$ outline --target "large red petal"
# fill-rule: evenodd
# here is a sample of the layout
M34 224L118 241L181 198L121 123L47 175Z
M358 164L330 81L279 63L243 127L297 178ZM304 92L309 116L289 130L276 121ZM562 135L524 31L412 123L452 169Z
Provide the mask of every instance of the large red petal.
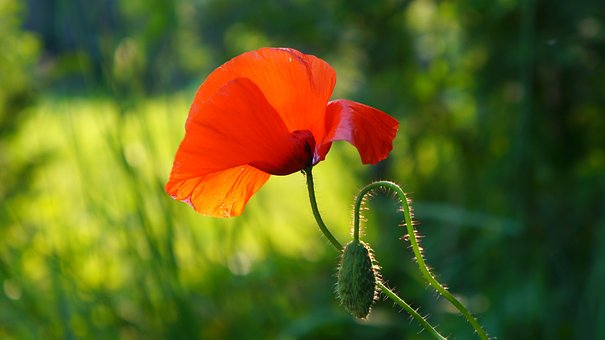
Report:
M195 101L199 103L207 100L223 86L230 81L237 78L248 78L258 86L270 104L281 116L287 128L291 132L298 130L310 130L317 140L321 140L325 134L323 119L327 102L332 93L336 79L335 73L331 66L324 61L311 55L307 55L293 49L279 48L263 48L258 50L244 53L227 62L210 74L198 90Z
M247 165L243 165L210 174L205 176L188 178L186 177L181 178L180 174L174 174L166 186L166 191L174 198L188 203L198 212L207 216L222 217L239 216L250 198L268 179L270 175L253 167Z
M192 105L186 125L186 134L177 151L169 182L166 186L168 193L181 200L190 200L193 205L211 215L215 212L222 216L225 211L237 211L241 202L231 203L230 199L240 199L244 197L243 205L252 193L258 189L270 174L287 174L300 170L310 164L315 142L310 132L300 131L289 133L280 115L274 110L254 83L247 79L235 79L225 85L206 101L196 102ZM254 176L246 174L236 178L233 168L241 169L243 165L252 165L263 172L262 176L254 171ZM233 180L252 181L239 184L228 182ZM223 193L215 198L207 196L216 194ZM204 197L210 201L204 204Z
M392 142L396 135L399 123L394 118L379 110L363 104L347 100L333 100L328 103L326 115L326 129L328 132L318 148L318 154L320 161L324 158L330 147L332 141L344 140L349 142L357 148L364 164L374 164L386 158L392 149Z
M272 174L284 175L300 170L308 165L310 156L307 148L316 146L312 136L301 131L290 133L278 113L274 110L254 83L248 79L239 78L231 81L207 101L200 103L195 102L192 106L186 126L186 135L177 154L177 160L181 151L185 154L187 162L195 173L208 173L244 164L259 164L258 168Z

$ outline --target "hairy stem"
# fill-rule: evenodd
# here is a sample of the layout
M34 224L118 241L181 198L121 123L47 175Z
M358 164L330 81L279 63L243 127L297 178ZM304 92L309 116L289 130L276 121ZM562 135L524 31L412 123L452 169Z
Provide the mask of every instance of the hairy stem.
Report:
M412 215L407 196L397 184L387 181L378 181L368 185L361 190L356 199L354 217L354 235L358 235L359 231L360 209L363 198L369 191L379 187L384 187L393 190L398 196L402 204L405 223L407 229L409 240L419 268L422 274L431 286L441 295L448 300L451 304L457 308L464 317L475 330L481 339L488 339L486 332L480 325L474 316L439 282L438 282L425 263L416 235L413 224Z
M342 251L342 246L331 233L323 221L318 209L314 189L314 185L312 173L312 166L302 171L306 176L308 192L311 206L313 214L320 229L325 236L337 251ZM422 327L432 334L437 339L446 339L421 315L394 292L381 282L379 280L377 284L384 294L405 310L415 319L420 323ZM355 240L358 241L359 234L358 230L359 224L358 217L357 219L359 208L357 202L356 203L355 209L356 214ZM362 204L358 198L359 206Z
M377 284L384 294L387 296L401 307L420 323L424 329L431 333L436 339L447 339L436 331L434 327L428 323L428 321L402 299L394 292L382 283L383 282L378 281Z

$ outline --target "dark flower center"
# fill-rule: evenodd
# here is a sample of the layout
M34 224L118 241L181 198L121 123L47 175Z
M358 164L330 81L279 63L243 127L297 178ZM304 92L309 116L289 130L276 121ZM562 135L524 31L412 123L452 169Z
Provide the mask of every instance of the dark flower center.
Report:
M291 133L288 141L284 143L288 145L275 145L275 158L270 161L258 162L253 162L249 164L258 169L273 175L288 175L308 167L312 165L316 143L313 134L308 130L296 130Z

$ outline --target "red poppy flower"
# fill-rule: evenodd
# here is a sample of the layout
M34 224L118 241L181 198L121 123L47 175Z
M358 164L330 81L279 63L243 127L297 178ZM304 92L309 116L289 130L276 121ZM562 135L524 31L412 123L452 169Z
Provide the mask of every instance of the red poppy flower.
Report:
M303 54L292 49L264 48L237 56L212 72L200 87L191 106L185 128L186 132L177 152L169 180L164 189L174 198L189 203L196 211L205 215L224 217L239 215L250 198L272 175L287 175L314 165L324 159L333 141L346 140L357 148L364 164L374 164L386 158L391 149L399 125L396 120L380 110L350 100L336 100L328 102L335 84L335 73L331 66L317 57Z

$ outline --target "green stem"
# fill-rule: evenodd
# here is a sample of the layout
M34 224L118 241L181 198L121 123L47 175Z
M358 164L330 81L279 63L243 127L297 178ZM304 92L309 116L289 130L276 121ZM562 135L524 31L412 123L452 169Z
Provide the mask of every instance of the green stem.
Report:
M331 233L326 226L322 219L319 211L317 206L314 188L314 185L312 173L312 167L307 167L309 168L303 170L306 176L307 185L311 207L312 207L313 214L322 232L334 247L339 251L343 248L342 246Z
M342 246L331 233L323 221L318 209L314 189L314 185L312 173L312 167L303 170L303 172L306 176L308 192L313 214L320 229L333 246L338 251L342 251ZM422 325L422 327L428 331L437 339L446 339L423 317L415 310L394 292L378 280L377 284L384 294L405 310ZM358 240L359 235L358 228L359 222L357 218L357 226L355 236L356 234L355 240ZM356 202L356 212L360 210ZM359 206L362 205L360 201Z
M440 294L448 300L451 304L455 306L475 330L481 339L488 339L487 335L474 316L444 287L437 281L428 268L422 255L413 225L413 222L407 196L397 184L387 181L378 181L368 185L361 190L356 199L354 217L354 234L358 234L360 214L359 212L363 196L373 189L380 187L385 187L395 191L401 201L403 208L404 218L409 238L417 263L422 274L432 287Z
M394 292L383 284L382 282L378 281L377 284L378 286L383 292L386 295L405 310L421 324L423 328L430 332L436 339L447 339L439 333L429 324L425 318L421 316L418 312L409 305Z

